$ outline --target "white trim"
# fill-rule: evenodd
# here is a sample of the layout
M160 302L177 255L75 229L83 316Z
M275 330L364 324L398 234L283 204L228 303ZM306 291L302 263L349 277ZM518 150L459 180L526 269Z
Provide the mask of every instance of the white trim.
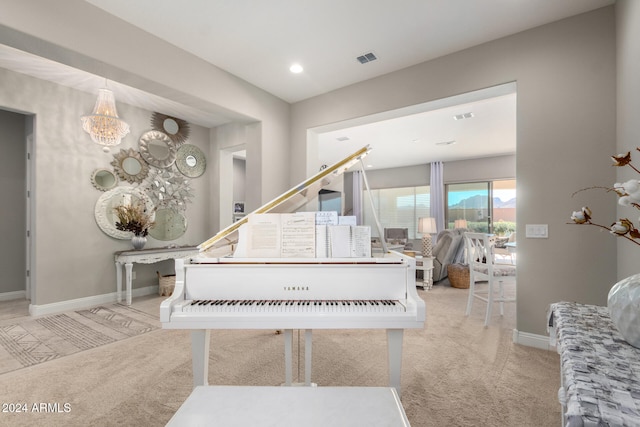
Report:
M26 294L25 290L20 290L22 291L16 291L0 293L0 301L7 301L20 299L24 299L26 298Z
M29 314L32 316L39 316L86 308L97 305L116 302L117 300L117 292L107 294L99 295L47 304L43 305L29 305ZM137 297L154 294L158 294L158 286L156 285L140 288L132 289L132 297Z
M514 343L536 348L550 351L555 350L554 346L550 345L549 337L544 335L540 335L523 332L521 332L514 328L513 333L513 341Z

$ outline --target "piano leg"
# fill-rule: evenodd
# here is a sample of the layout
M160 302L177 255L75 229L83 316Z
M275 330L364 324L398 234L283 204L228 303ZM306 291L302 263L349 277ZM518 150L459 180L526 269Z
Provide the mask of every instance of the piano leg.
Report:
M293 383L292 366L292 329L288 329L284 331L285 357L285 385L290 387ZM305 386L311 386L312 347L312 330L305 330Z
M201 385L208 385L209 350L210 346L210 330L191 330L192 350L192 364L194 388Z
M291 386L292 384L292 329L285 329L283 335L284 339L285 351L285 386Z
M389 382L389 386L394 387L396 390L399 397L401 394L401 371L402 355L403 329L387 329L388 360Z
M310 330L305 330L305 386L311 386L311 377L312 355L312 330L308 329Z

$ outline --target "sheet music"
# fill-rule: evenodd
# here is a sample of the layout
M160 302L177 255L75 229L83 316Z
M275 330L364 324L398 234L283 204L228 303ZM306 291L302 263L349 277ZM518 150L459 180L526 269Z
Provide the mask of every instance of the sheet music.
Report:
M338 224L341 225L346 225L357 226L357 221L356 216L339 216L338 219Z
M316 224L316 258L326 258L330 256L329 251L328 226L325 224Z
M282 246L281 251L281 257L314 257L316 250L315 239L316 241L315 224L316 216L314 212L299 212L301 213L281 214L281 232L282 234L281 241Z
M345 225L328 226L329 235L330 253L330 257L335 258L340 258L351 257L351 226Z
M249 217L247 232L248 241L247 252L247 257L281 257L281 220L279 214L256 214Z
M335 211L319 211L315 212L316 220L316 225L338 225L338 213Z
M351 257L371 257L371 228L368 226L352 226L351 229L352 236L351 241Z

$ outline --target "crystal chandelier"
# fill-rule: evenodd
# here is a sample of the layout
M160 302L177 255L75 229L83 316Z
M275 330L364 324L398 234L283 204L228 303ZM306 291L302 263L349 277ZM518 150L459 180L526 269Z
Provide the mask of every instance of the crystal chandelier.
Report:
M118 117L113 92L105 88L99 89L98 97L92 115L82 116L83 129L90 135L92 140L96 143L104 146L102 151L109 152L109 147L119 145L122 138L129 133L129 125Z

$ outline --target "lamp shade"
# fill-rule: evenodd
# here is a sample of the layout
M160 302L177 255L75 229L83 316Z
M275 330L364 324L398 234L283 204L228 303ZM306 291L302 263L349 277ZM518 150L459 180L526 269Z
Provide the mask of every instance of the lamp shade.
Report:
M434 234L437 232L436 227L435 218L429 217L419 218L418 231L419 233L424 234Z
M467 220L463 219L459 219L454 221L454 228L467 228Z

